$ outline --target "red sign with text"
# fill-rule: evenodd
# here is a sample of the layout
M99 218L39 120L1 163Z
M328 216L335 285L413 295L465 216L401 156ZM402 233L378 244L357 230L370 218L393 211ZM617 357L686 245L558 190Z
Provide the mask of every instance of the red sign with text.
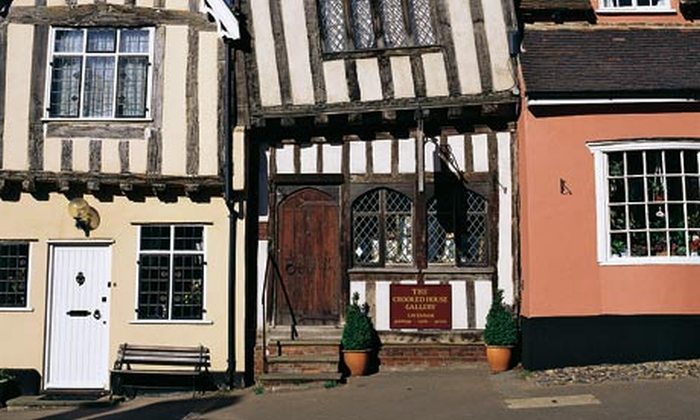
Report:
M452 329L451 314L451 285L411 285L391 284L390 289L390 328L395 329L409 328L414 329Z

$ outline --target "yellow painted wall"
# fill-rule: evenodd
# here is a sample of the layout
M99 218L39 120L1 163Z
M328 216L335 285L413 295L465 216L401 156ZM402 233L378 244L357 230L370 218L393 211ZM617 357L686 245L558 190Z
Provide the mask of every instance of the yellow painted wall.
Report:
M150 197L144 202L134 202L122 197L114 197L112 202L102 202L91 196L86 196L87 201L100 213L102 225L90 235L94 239L109 239L114 241L112 248L112 275L110 331L110 365L115 360L118 344L125 342L142 344L183 345L206 345L212 351L212 370L221 371L226 369L227 347L227 307L228 231L227 210L223 199L215 198L208 203L194 203L186 198L180 198L177 203L165 203ZM132 223L166 223L171 222L206 223L206 320L210 322L193 325L172 323L140 324L135 322L137 277L138 227ZM61 194L52 194L48 200L38 200L24 193L18 202L0 201L0 239L29 239L34 241L31 246L29 282L30 293L29 306L33 309L28 312L0 311L0 335L12 344L0 346L0 367L34 368L43 374L46 297L49 241L72 239L83 241L87 240L82 232L75 227L66 210L68 199ZM241 263L239 270L237 329L237 370L242 371L244 366L243 341L244 337L243 268Z

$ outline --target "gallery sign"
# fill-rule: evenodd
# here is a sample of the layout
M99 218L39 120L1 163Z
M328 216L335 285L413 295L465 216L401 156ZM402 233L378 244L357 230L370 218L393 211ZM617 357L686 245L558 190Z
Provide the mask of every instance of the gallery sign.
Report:
M390 328L395 329L409 328L424 329L451 329L452 325L451 312L451 285L413 285L391 284L390 289Z

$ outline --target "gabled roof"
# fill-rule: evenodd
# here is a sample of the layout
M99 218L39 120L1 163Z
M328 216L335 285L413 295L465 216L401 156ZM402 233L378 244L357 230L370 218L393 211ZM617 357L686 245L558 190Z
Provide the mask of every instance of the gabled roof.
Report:
M687 28L618 28L538 29L528 27L525 32L521 62L528 97L580 98L585 97L694 97L700 94L700 30Z
M216 22L219 35L232 41L240 39L240 30L238 20L229 6L224 0L202 0L202 11L209 14Z

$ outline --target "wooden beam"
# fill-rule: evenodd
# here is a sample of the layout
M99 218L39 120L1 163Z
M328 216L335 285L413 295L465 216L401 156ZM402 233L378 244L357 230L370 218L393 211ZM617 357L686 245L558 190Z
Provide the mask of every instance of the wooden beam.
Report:
M36 185L34 179L30 178L25 178L27 179L22 180L22 190L28 192L34 192L36 189Z
M129 192L133 191L134 186L132 183L128 182L121 182L120 184L119 182L119 187L120 191L125 192Z
M70 190L70 183L68 180L64 179L59 179L57 182L57 184L59 191L64 192L66 192Z
M88 182L87 180L86 186L87 190L92 192L101 190L100 189L100 182L96 180L89 180Z

